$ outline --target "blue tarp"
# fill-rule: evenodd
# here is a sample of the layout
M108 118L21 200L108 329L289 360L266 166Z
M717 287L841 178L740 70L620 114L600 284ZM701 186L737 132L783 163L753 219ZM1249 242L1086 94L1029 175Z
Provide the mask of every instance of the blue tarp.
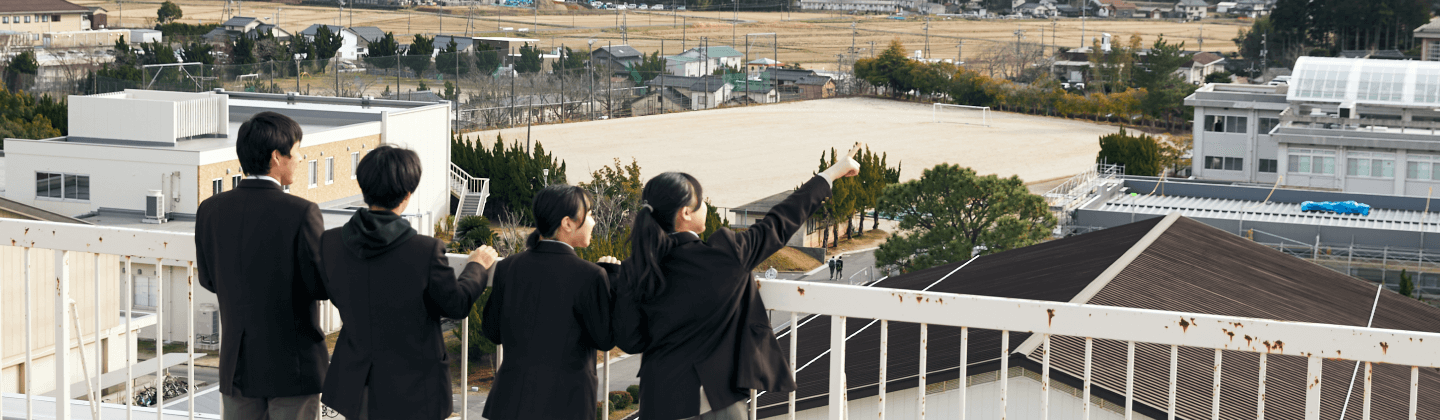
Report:
M1371 207L1367 204L1352 201L1336 202L1320 202L1306 201L1301 204L1301 211L1313 211L1330 212L1342 214L1353 214L1368 215Z

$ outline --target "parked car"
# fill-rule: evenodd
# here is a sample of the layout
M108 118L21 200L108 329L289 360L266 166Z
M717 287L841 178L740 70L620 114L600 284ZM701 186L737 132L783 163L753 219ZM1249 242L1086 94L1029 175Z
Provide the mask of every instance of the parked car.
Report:
M687 9L687 7L683 5L676 7L676 10L681 11L686 11Z
M647 10L649 9L649 5L645 3L643 3L638 6L639 11L640 10Z
M657 4L651 6L651 10L663 10L663 5L659 4Z

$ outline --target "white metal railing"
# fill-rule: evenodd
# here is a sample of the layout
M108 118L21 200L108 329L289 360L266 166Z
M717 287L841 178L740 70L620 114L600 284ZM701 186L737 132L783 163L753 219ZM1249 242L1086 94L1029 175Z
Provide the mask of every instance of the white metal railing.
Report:
M1259 417L1263 418L1265 354L1301 356L1309 360L1307 383L1320 381L1322 359L1364 362L1367 368L1376 363L1411 366L1410 419L1416 418L1419 367L1440 367L1440 334L1068 303L967 295L836 284L760 279L760 292L769 309L790 312L790 326L804 325L794 313L814 314L831 318L828 418L846 419L849 392L859 387L849 384L844 371L847 339L846 318L871 319L864 328L879 323L881 346L880 395L885 395L888 323L906 322L920 325L920 397L915 402L924 413L926 376L938 370L927 367L928 325L961 327L960 378L964 378L969 359L968 332L971 328L1001 331L1002 349L1008 349L1010 331L1032 333L1037 342L1023 352L1044 348L1042 388L1050 385L1050 336L1084 337L1086 345L1083 405L1090 411L1091 365L1090 343L1096 339L1128 342L1126 408L1134 405L1134 343L1163 344L1171 349L1168 412L1175 413L1177 352L1179 346L1216 350L1215 382L1220 383L1220 350L1260 353ZM23 254L20 278L0 278L3 282L24 281L26 359L24 366L26 419L33 419L35 402L72 401L68 379L75 368L67 357L54 358L56 385L53 401L31 392L34 339L31 298L34 293L52 293L56 314L44 328L53 328L58 349L67 348L72 330L78 325L70 301L72 266L87 260L97 268L109 262L128 268L118 277L124 308L130 308L129 287L134 281L133 263L153 263L184 268L187 276L185 314L188 337L194 337L194 234L20 220L0 219L0 239ZM193 398L185 411L163 410L163 392L157 392L156 409L135 409L131 405L95 404L90 408L110 413L123 408L127 420L137 413L158 418L207 418L196 413ZM54 286L31 287L33 277L44 270L32 262L31 255L54 254ZM796 360L800 328L793 328L780 339L789 341L791 369L799 370L818 360ZM1320 388L1306 387L1305 419L1319 420ZM126 348L125 378L128 398L137 372L133 371L135 357ZM469 384L461 388L460 419L468 419ZM609 396L609 362L606 355L599 386ZM71 404L53 404L55 418L71 418ZM1000 410L1005 410L1008 374L1000 377ZM155 306L156 325L162 325L168 311L162 300ZM188 376L193 378L194 339L187 343ZM97 298L106 275L100 268L93 273ZM100 299L95 299L95 331L100 331ZM460 268L466 263L463 255L450 255L451 265ZM1049 415L1048 393L1042 393L1042 419ZM1371 375L1366 374L1363 392L1367 402L1371 391ZM163 337L157 334L156 357L163 355ZM1008 372L1009 357L1000 357L1001 372ZM788 406L793 419L796 399L792 392ZM468 358L461 357L461 375L468 371ZM1231 333L1264 339L1234 340ZM163 364L156 363L155 374L163 379ZM187 396L195 395L193 379L187 387ZM80 353L89 357L91 347L80 346ZM462 334L462 348L468 348L468 334ZM94 346L94 360L101 358L99 346ZM0 330L0 337L8 337L15 332ZM1216 390L1214 406L1218 414L1219 394ZM462 321L461 329L468 332L468 319ZM751 398L752 414L759 398ZM961 412L967 401L960 397ZM1358 409L1369 412L1368 404Z

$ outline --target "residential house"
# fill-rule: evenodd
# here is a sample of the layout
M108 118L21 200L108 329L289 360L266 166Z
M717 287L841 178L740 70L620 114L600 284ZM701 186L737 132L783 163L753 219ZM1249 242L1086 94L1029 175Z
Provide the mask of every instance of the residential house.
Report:
M729 68L739 71L744 67L744 54L728 46L694 47L679 54L665 57L667 71L670 75L696 77L708 75L721 68Z
M1215 4L1215 13L1218 15L1225 15L1233 13L1237 7L1238 3L1231 1L1223 1Z
M782 63L776 60L769 58L758 58L760 59L753 60L747 63L747 74L757 74L769 68L781 67Z
M603 68L608 67L612 69L616 72L623 72L631 66L637 65L643 60L644 54L632 47L627 45L617 45L615 46L607 46L598 48L591 52L591 64L597 68Z
M1247 17L1252 19L1262 17L1268 15L1275 5L1276 0L1239 0L1234 8L1230 13L1237 16Z
M818 74L812 70L771 68L761 73L761 79L774 83L783 100L828 98L835 95L835 82L831 77Z
M308 40L313 41L316 34L321 26L325 27L332 33L340 33L343 42L337 52L336 56L342 59L353 60L363 56L368 53L368 46L369 42L353 29L335 25L313 24L297 34L304 37Z
M796 393L767 393L757 397L757 418L785 418L793 403L797 419L825 418L835 401L846 401L848 418L874 418L882 412L890 418L959 418L962 394L966 418L1038 418L1115 420L1132 418L1243 419L1263 410L1268 418L1303 418L1308 409L1304 386L1313 378L1316 399L1311 418L1339 418L1348 398L1350 411L1359 409L1364 381L1347 397L1355 362L1314 358L1312 363L1276 347L1272 355L1249 350L1216 350L1118 341L1070 336L1046 336L1020 331L1003 331L889 321L882 326L865 319L849 320L842 360L819 361L831 351L835 316L806 316L776 331L778 337L796 344L779 346L785 360L795 360ZM1440 309L1395 293L1377 293L1377 286L1176 214L888 277L874 287L1253 318L1431 332L1440 331ZM1376 402L1369 410L1377 418L1404 418L1414 397L1422 408L1440 404L1440 373L1421 367L1415 382L1410 368L1375 366L1370 394ZM831 377L837 363L844 373L844 395L831 395ZM1263 366L1269 387L1250 373L1256 365ZM1048 360L1050 383L1043 383L1042 370ZM886 372L883 400L879 390L881 372ZM961 373L961 354L966 354L964 377ZM1174 328L1191 327L1181 319ZM1223 355L1224 376L1217 370ZM1002 357L1010 369L1000 370Z
M799 4L802 10L838 11L843 12L895 13L914 3L914 0L799 0Z
M1107 9L1109 16L1116 18L1134 18L1138 9L1137 5L1124 0L1099 0L1103 8Z
M734 87L719 76L692 77L682 76L661 75L645 83L647 90L646 94L631 102L632 115L636 116L647 115L676 110L695 110L716 108L729 99Z
M95 29L90 21L97 13L86 7L62 0L9 0L0 2L0 30L37 34L51 32L77 31Z
M1214 72L1224 71L1225 67L1224 63L1225 59L1217 53L1207 52L1198 52L1192 54L1186 62L1181 64L1180 68L1177 71L1186 82L1198 85L1204 83L1205 77Z
M1016 14L1029 17L1043 18L1056 16L1058 12L1054 4L1047 2L1039 2L1031 3L1027 2L1013 7L1012 9Z
M1413 31L1413 35L1416 40L1420 41L1421 47L1421 60L1426 61L1440 61L1440 18L1434 18L1428 23L1417 28Z
M1206 18L1209 5L1203 0L1180 0L1176 2L1173 10L1181 17L1188 20L1197 20Z
M292 34L274 25L263 23L260 19L252 17L240 17L236 16L229 19L201 37L208 43L221 44L230 42L242 36L253 39L263 34L273 35L277 40L288 41Z
M778 102L779 95L777 90L773 83L766 82L758 80L750 80L732 81L733 90L730 99L726 101L726 105L746 105L755 104L774 103Z

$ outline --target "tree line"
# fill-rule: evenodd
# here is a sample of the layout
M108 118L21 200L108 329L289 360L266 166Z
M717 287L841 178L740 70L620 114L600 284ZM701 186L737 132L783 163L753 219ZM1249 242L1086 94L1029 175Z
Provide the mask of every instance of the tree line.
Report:
M1233 40L1239 48L1241 57L1250 60L1260 60L1262 50L1266 51L1265 61L1256 71L1272 66L1291 67L1299 56L1337 56L1342 50L1395 50L1408 51L1406 55L1419 56L1418 45L1413 36L1413 30L1431 21L1432 3L1427 0L1279 0L1268 16L1257 19L1249 28L1241 29Z
M857 60L854 72L858 78L896 98L912 98L1044 115L1108 121L1140 125L1165 125L1172 128L1187 129L1190 110L1182 101L1198 87L1186 82L1175 72L1189 58L1183 55L1184 42L1170 43L1161 37L1148 49L1141 49L1139 35L1134 35L1127 46L1116 45L1108 55L1096 45L1090 57L1092 82L1081 91L1066 89L1047 72L1028 84L990 77L966 68L943 62L925 63L905 57L905 48L897 39L877 57Z

